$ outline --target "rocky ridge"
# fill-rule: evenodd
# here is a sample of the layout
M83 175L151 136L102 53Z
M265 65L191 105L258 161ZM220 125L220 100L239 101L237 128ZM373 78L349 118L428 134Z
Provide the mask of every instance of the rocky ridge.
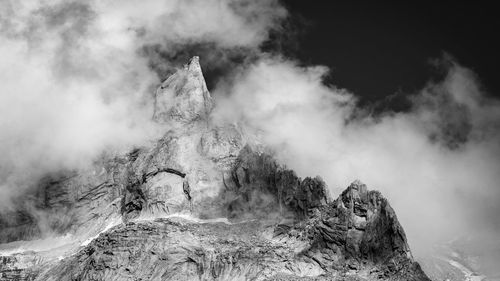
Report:
M167 128L164 136L148 145L136 148L125 155L103 157L87 170L49 175L28 195L18 209L0 215L0 266L1 280L429 280L411 256L404 232L387 200L378 192L369 190L360 182L353 182L337 199L332 200L321 177L302 179L274 159L270 153L242 131L238 124L214 124L209 117L215 102L206 88L198 58L194 57L185 67L167 79L156 92L154 120Z

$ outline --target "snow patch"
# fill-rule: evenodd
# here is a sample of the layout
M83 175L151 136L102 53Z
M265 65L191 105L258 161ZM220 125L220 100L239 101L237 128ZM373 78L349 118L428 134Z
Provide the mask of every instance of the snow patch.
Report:
M84 247L88 245L89 244L101 234L107 231L113 227L121 223L121 219L117 218L114 218L110 220L110 221L104 228L95 235L92 236L81 242L80 246L82 246Z
M8 256L21 253L33 251L36 252L42 252L51 250L69 245L75 241L73 235L69 233L63 236L53 236L45 238L27 241L17 241L1 244L0 245L0 256Z
M231 223L228 219L223 217L219 218L203 219L195 217L190 214L179 213L177 214L168 215L166 218L172 218L176 217L193 222L202 224L211 223L223 223L228 225L232 225L234 223Z
M472 271L464 265L455 260L448 260L449 263L453 266L460 270L464 275L466 279L466 281L481 281L485 279L486 277L487 276L479 275L478 275Z
M149 214L149 215L145 214L141 214L137 219L134 219L134 221L151 221L157 219L163 219L178 218L191 222L200 224L215 223L223 223L229 225L231 225L236 224L231 222L226 218L224 217L217 218L203 219L196 217L189 213L173 213L171 214L159 216Z

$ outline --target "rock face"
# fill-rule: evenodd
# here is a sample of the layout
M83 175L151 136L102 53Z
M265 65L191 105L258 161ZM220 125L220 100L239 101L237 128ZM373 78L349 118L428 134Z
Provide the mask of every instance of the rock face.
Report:
M104 156L89 169L49 175L29 194L24 197L19 209L0 215L0 280L390 280L429 280L411 256L404 232L387 200L379 192L369 191L361 182L353 182L335 201L329 196L325 182L319 177L303 179L276 161L269 152L244 134L237 124L213 124L209 117L214 104L206 87L197 56L187 65L165 81L157 91L154 120L166 126L166 132L162 138L146 146L136 148L124 155Z
M229 198L234 198L227 200L228 204L227 208L229 217L236 217L248 215L257 216L261 213L268 217L270 213L278 213L279 216L288 216L302 218L306 218L311 209L325 205L328 201L328 197L325 184L320 177L300 179L293 171L281 166L268 154L254 152L248 145L242 149L231 170L224 175L225 195Z
M190 62L164 82L156 92L155 101L155 106L154 119L159 122L166 123L178 122L185 125L198 120L205 120L213 106L212 99L208 91L202 72L198 57L193 57Z

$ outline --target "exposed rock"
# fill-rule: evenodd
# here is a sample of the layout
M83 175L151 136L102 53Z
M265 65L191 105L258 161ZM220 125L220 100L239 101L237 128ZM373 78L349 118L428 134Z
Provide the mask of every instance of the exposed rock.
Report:
M120 225L102 234L75 255L66 258L50 267L36 267L30 274L38 276L37 280L239 280L429 280L411 257L404 234L392 210L385 199L376 191L367 191L365 186L354 182L339 198L321 206L313 207L310 216L285 225L256 220L232 224L226 223L177 218L132 222ZM356 212L353 207L357 204L366 210L366 230L357 230L354 226Z
M236 198L229 200L229 206L230 216L236 217L240 214L247 215L251 213L263 212L267 215L271 212L278 212L282 215L286 215L287 212L303 217L307 217L308 212L313 208L319 207L325 205L328 201L328 197L325 184L320 177L300 179L294 171L286 169L286 167L279 165L271 155L264 153L258 153L253 151L250 146L246 146L241 152L236 161L231 171L226 174L224 182L226 188L226 192Z
M324 271L307 257L297 257L293 249L280 242L265 239L258 231L263 228L259 223L251 222L234 225L227 225L223 223L207 224L196 224L182 220L158 220L151 222L128 223L102 235L76 256L63 261L57 266L41 275L41 279L46 280L194 280L263 280L279 271L303 276L320 274Z
M82 171L77 174L73 172L62 172L58 174L48 176L40 181L38 189L30 191L23 200L19 200L18 209L13 213L20 217L16 219L8 219L9 213L0 215L2 218L0 224L4 226L0 232L0 242L8 242L18 240L31 240L41 236L59 234L85 229L97 233L97 229L105 225L107 220L119 209L119 202L121 194L121 182L115 177L122 172L123 168L119 161L115 159L109 161L106 165L98 164L91 170Z
M193 57L190 62L165 81L156 92L154 119L159 122L165 123L178 122L185 125L197 120L201 120L206 119L213 106L212 99L208 91L200 66L198 57Z
M224 165L228 162L233 162L238 155L243 146L243 138L241 134L238 130L235 125L228 125L223 127L216 127L204 133L201 138L199 148L200 154L216 162L223 162Z
M0 229L3 231L0 231L0 243L4 243L14 241L20 239L28 239L40 235L41 231L36 222L36 218L27 210L20 209L12 211L4 211L0 216Z
M26 281L33 280L36 275L31 269L32 266L37 264L40 261L36 255L29 255L19 254L21 255L5 256L0 256L0 264L1 272L0 274L1 280L7 280Z
M333 203L320 207L307 221L302 233L312 240L312 250L318 259L327 260L331 258L329 252L336 253L336 260L331 264L335 268L341 267L346 261L350 267L357 268L363 264L370 263L389 266L385 269L391 272L399 272L402 268L416 266L411 255L404 232L387 200L376 191L368 191L365 185L354 181Z

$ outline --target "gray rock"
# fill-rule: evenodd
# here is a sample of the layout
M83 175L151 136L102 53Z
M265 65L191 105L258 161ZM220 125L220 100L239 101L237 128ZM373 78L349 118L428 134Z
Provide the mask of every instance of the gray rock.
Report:
M241 215L247 216L252 213L257 216L261 213L266 216L272 213L279 213L280 217L289 214L293 216L306 217L309 211L313 208L323 206L329 201L324 181L320 177L300 179L294 172L281 165L269 154L254 152L250 146L246 146L241 151L232 169L224 176L225 192L227 197L233 197L234 199L228 201L229 216L233 217L237 217Z
M336 200L310 209L315 210L306 218L298 218L288 226L267 220L255 220L233 223L187 220L181 218L161 219L150 221L137 221L119 225L104 233L77 253L49 266L45 265L21 273L36 276L36 280L243 280L429 280L411 256L402 230L392 210L385 199L378 192L368 191L359 183L354 183ZM367 218L367 229L373 229L373 233L352 228L352 217L356 216L352 203L364 196L359 190L366 193L367 201L361 204L368 210L374 211Z
M194 121L206 119L213 107L213 102L206 85L201 69L198 57L193 57L190 62L165 81L156 92L155 101L155 106L154 119L159 122L164 123L168 123L177 122L183 125L189 124Z

